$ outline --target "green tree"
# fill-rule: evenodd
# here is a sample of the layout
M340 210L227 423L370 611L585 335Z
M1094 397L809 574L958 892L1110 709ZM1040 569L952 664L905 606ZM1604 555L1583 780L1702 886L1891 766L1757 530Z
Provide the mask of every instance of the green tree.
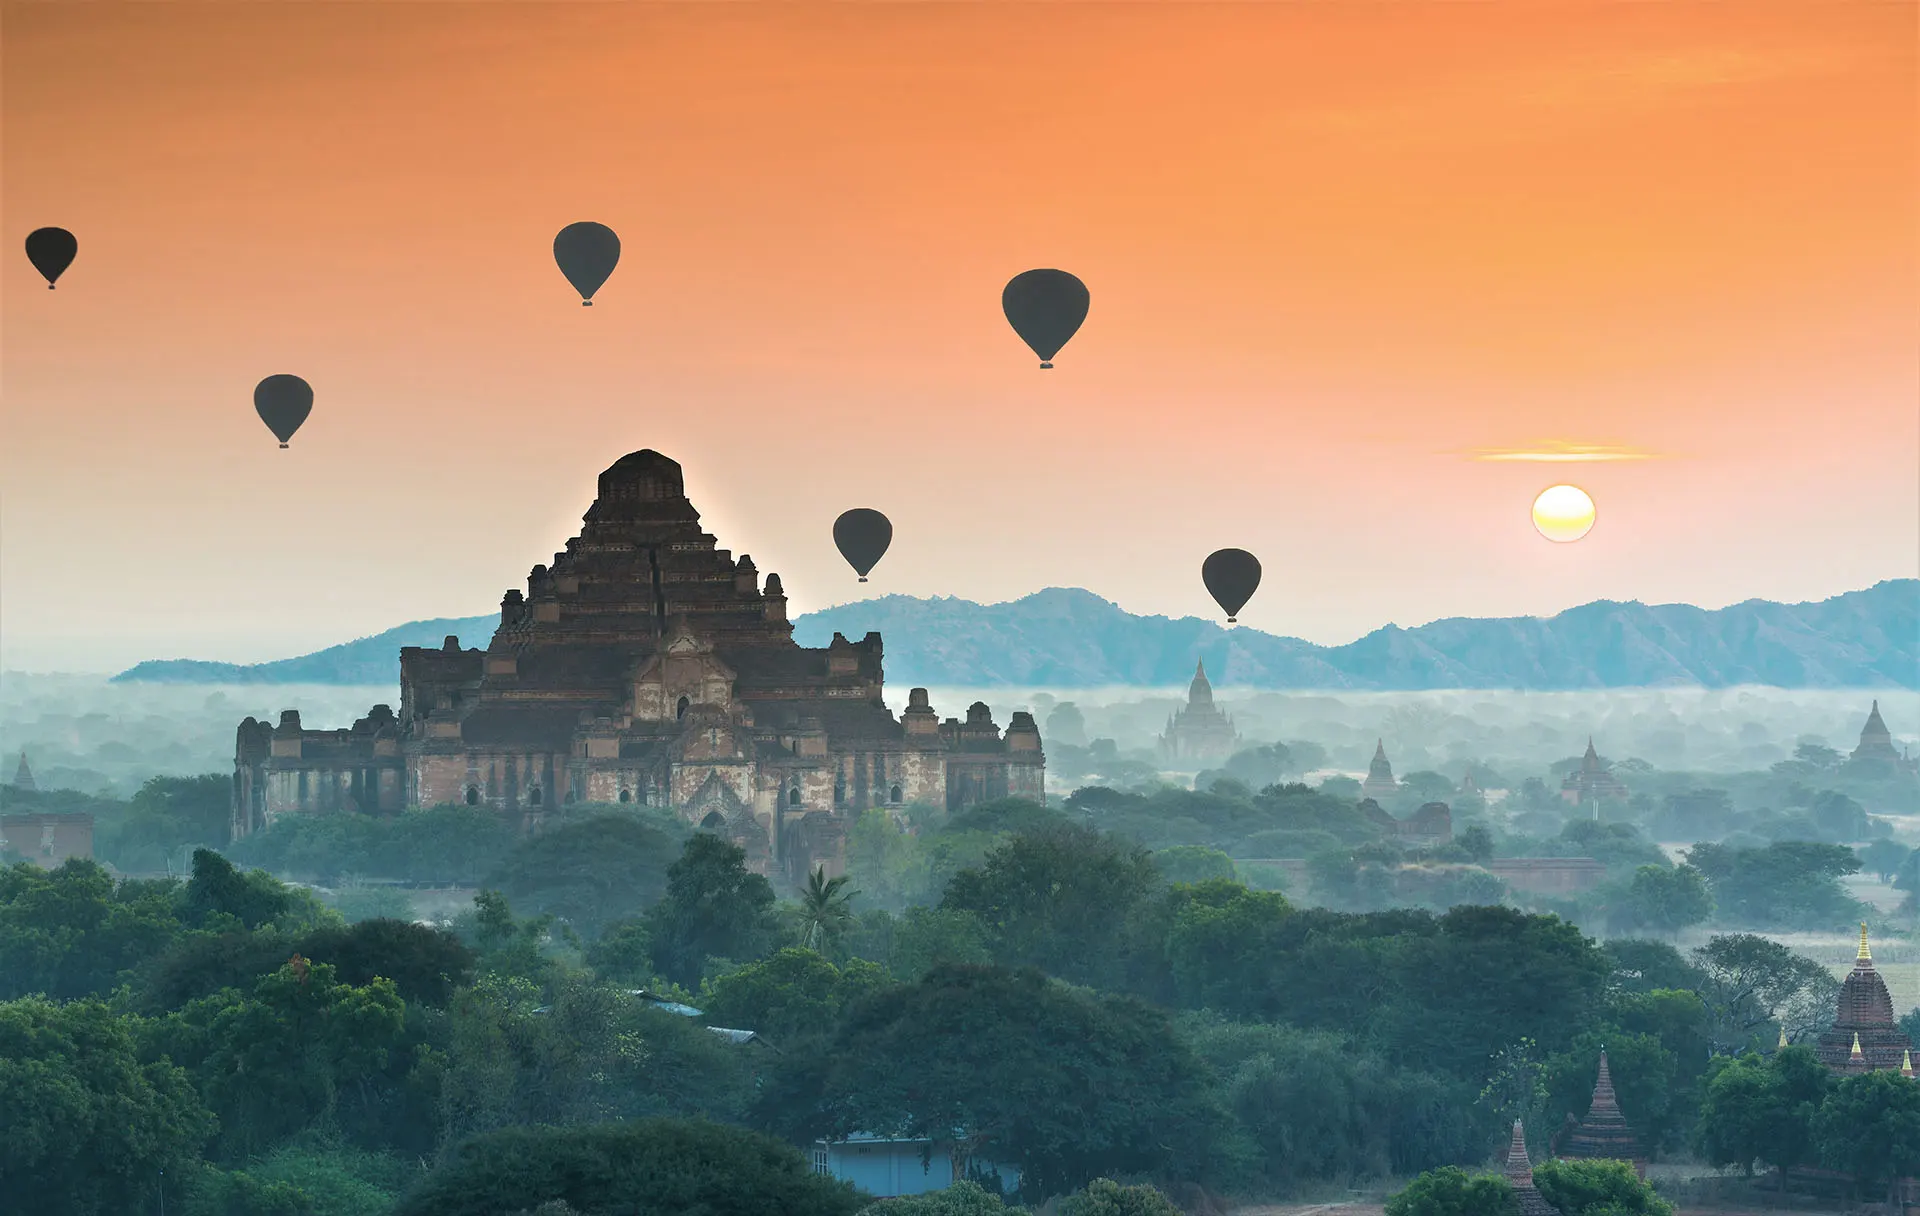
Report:
M643 917L629 917L607 924L586 952L585 961L605 980L643 986L652 976L652 939L647 919Z
M397 1206L394 1216L495 1216L560 1200L586 1216L624 1212L701 1213L706 1216L849 1216L861 1206L853 1186L812 1174L804 1157L789 1145L743 1129L698 1121L649 1119L575 1127L511 1127L483 1135L456 1147L441 1165Z
M1173 916L1165 947L1178 1000L1190 1008L1211 1008L1240 1015L1272 1016L1276 1011L1268 1000L1268 968L1263 965L1280 947L1290 905L1278 893L1254 892L1234 882L1216 879L1176 891L1172 896Z
M1456 1166L1446 1166L1419 1175L1403 1190L1390 1197L1385 1207L1386 1216L1519 1216L1518 1200L1506 1179L1496 1175L1471 1175Z
M1544 1199L1564 1216L1673 1216L1673 1206L1659 1197L1648 1184L1640 1179L1629 1163L1612 1160L1553 1160L1542 1163L1534 1168L1534 1183Z
M1795 840L1776 842L1762 849L1744 849L1709 843L1697 844L1686 854L1689 863L1701 871L1711 887L1716 908L1722 920L1736 924L1782 929L1823 927L1856 919L1860 906L1842 887L1841 879L1859 870L1860 862L1848 846Z
M1081 1192L1062 1199L1059 1205L1059 1216L1183 1216L1181 1209L1156 1188L1148 1184L1123 1185L1106 1178L1093 1179Z
M400 1043L405 1027L405 1005L391 981L377 978L361 987L339 982L335 967L297 957L257 982L247 997L231 989L197 1000L151 1026L148 1053L169 1057L191 1069L206 1105L220 1116L223 1146L229 1159L243 1159L336 1112L343 1091L372 1084L388 1063L388 1051Z
M1812 1139L1821 1161L1831 1168L1848 1171L1868 1194L1884 1189L1894 1204L1891 1187L1902 1176L1920 1176L1920 1085L1885 1070L1846 1077L1833 1086L1811 1121Z
M1156 866L1168 883L1190 884L1215 879L1235 879L1234 863L1228 855L1215 849L1193 846L1177 846L1156 852L1152 857Z
M850 901L858 892L847 889L850 879L843 875L828 879L822 867L815 867L801 893L798 914L801 931L801 945L807 949L830 954L830 948L855 920Z
M860 997L886 987L889 981L882 967L856 958L839 967L811 950L787 948L762 961L752 963L708 981L699 999L709 1024L755 1030L779 1045L808 1036L830 1033L847 1006Z
M678 834L654 819L628 814L605 814L554 827L533 836L506 858L488 881L522 911L554 916L588 938L596 936L607 923L642 914L667 892L669 868L680 845Z
M184 892L184 910L193 923L211 927L233 922L250 929L257 929L301 910L299 901L290 890L264 871L242 872L220 854L206 849L196 849L192 856L192 876ZM218 918L231 918L225 923Z
M992 961L992 951L987 930L978 917L969 912L943 907L912 907L900 918L893 929L885 964L894 978L904 982L916 981L940 963L984 964Z
M1631 927L1670 935L1707 920L1713 911L1713 898L1703 875L1690 864L1675 867L1641 866L1635 871L1626 900L1626 914Z
M1707 986L1701 991L1712 1017L1715 1046L1737 1050L1748 1045L1755 1031L1778 1023L1785 1025L1790 1039L1817 1032L1830 1023L1840 983L1823 966L1770 939L1751 934L1715 936L1693 953L1693 961L1707 976Z
M943 1190L924 1194L883 1199L860 1209L860 1216L1027 1216L1024 1208L1008 1208L1001 1198L972 1181L962 1180Z
M177 917L179 885L171 881L114 881L105 868L90 860L70 859L50 871L23 862L0 870L0 1000L39 992L61 1000L108 993L131 971L164 951L180 937L185 927Z
M0 1162L0 1192L8 1209L48 1216L113 1216L146 1210L165 1179L185 1179L196 1165L200 1147L214 1131L214 1121L199 1101L184 1071L165 1061L142 1064L137 1055L133 1019L114 1015L105 1005L91 1000L59 1004L39 996L0 1004Z
M680 857L668 868L665 896L648 912L654 964L657 973L687 987L697 987L712 958L746 961L761 956L772 942L775 895L767 879L746 869L744 849L702 831L689 838Z
M1920 850L1914 850L1894 840L1883 838L1874 840L1858 849L1857 853L1863 869L1873 874L1882 882L1892 882L1911 855L1920 855Z
M752 1082L750 1056L765 1049L731 1045L693 1020L666 1012L621 990L571 977L558 981L550 1001L527 979L493 974L456 996L451 1012L445 1076L440 1091L441 1121L448 1139L520 1124L586 1124L614 1118L673 1116L737 1119L744 1113Z
M1208 1150L1224 1129L1224 1116L1209 1093L1204 1068L1161 1014L1138 1001L1064 987L1036 971L944 965L917 982L873 994L854 1005L815 1059L795 1065L805 1074L766 1116L798 1140L863 1131L948 1141L956 1177L975 1154L1021 1167L1023 1189L1052 1194L1107 1172L1206 1169Z
M987 929L997 959L1008 964L1034 966L1075 982L1120 986L1135 916L1162 888L1161 878L1145 849L1079 825L1059 825L1012 837L989 854L983 866L955 874L940 906L974 914Z
M1716 1059L1708 1073L1694 1140L1704 1159L1716 1167L1737 1166L1750 1175L1756 1162L1783 1168L1809 1163L1817 1155L1812 1124L1834 1081L1812 1050L1791 1046L1764 1061L1755 1053Z

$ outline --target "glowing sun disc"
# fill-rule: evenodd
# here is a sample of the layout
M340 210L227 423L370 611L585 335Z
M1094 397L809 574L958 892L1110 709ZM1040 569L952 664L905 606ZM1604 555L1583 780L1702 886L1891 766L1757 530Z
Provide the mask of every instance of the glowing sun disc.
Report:
M1557 543L1570 543L1581 539L1591 531L1596 519L1596 509L1592 498L1583 490L1573 485L1563 484L1550 487L1539 494L1532 505L1533 524L1542 536Z

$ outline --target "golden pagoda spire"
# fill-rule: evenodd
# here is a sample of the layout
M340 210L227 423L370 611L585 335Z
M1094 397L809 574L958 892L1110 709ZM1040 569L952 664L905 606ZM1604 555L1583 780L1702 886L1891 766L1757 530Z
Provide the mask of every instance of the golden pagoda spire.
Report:
M1852 1060L1859 1060L1863 1058L1863 1052L1857 1031L1853 1035L1852 1045L1850 1055Z
M1911 1057L1911 1052L1909 1048L1908 1050L1903 1051L1903 1061L1901 1071L1902 1076L1908 1078L1915 1078L1915 1073Z
M1872 962L1868 942L1868 931L1866 923L1862 922L1860 926L1860 938L1856 961Z
M1777 1049L1786 1049L1789 1045L1786 1031L1783 1023L1780 1028Z

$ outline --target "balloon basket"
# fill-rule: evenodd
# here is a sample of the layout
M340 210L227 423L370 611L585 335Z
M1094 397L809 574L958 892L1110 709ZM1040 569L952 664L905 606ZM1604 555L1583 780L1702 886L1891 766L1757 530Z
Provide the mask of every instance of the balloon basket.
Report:
M582 300L582 307L592 307L592 301L590 300Z
M863 576L857 580L861 583L866 583L870 580Z
M56 285L52 283L48 283L48 290L52 291L56 289Z
M279 444L280 449L284 450L289 448L289 444L284 442Z
M1052 369L1054 365L1050 362L1043 361L1039 366L1041 370L1047 370Z
M1227 623L1237 623L1237 617L1231 616L1227 618Z

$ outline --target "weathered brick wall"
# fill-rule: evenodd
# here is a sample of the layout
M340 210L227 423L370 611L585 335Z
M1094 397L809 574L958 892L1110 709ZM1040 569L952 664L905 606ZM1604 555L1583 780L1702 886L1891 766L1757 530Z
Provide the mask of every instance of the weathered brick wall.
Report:
M7 849L43 868L55 868L70 858L90 859L93 855L93 816L83 813L42 813L0 816L0 842Z

